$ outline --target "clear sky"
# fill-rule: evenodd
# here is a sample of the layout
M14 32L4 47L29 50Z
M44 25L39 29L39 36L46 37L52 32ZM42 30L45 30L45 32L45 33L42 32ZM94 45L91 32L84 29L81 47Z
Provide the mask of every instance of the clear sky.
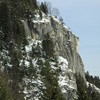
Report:
M80 38L80 54L83 60L84 65L85 67L85 71L89 70L88 71L93 75L97 75L100 76L100 0L37 0L40 1L49 1L52 5L54 7L58 8L60 12L60 14L64 20L64 21L68 27L69 26L72 31Z

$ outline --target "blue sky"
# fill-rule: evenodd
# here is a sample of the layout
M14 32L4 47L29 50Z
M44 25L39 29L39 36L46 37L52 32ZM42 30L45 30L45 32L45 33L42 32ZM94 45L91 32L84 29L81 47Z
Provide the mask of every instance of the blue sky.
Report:
M92 75L96 75L100 76L100 0L62 0L37 0L40 1L47 1L51 2L52 6L58 8L60 12L60 14L64 20L64 21L68 27L69 26L74 33L80 38L80 54L83 60L84 66L85 64L85 68L86 72L88 70Z

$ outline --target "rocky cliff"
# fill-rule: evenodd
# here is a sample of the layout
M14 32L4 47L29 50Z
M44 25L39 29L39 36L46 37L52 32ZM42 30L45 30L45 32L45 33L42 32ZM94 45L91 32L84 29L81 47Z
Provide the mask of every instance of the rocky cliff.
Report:
M81 58L79 54L79 37L75 36L72 31L57 18L54 16L49 16L43 13L42 14L42 19L41 17L38 10L34 11L35 12L34 17L28 18L24 18L20 17L16 18L16 16L8 14L11 13L11 8L10 10L9 5L6 4L4 8L3 9L1 4L0 7L2 8L1 11L7 8L8 7L7 12L3 13L2 11L0 14L3 19L4 20L0 19L0 70L0 74L4 74L6 82L7 83L4 84L8 86L6 91L9 91L12 93L6 98L11 98L8 100L74 100L78 99L77 90L76 78L75 75L80 75L85 79L84 66ZM8 18L2 17L2 16L5 16Z
M15 42L17 41L15 39L20 37L13 38L7 42L3 41L4 44L6 44L6 47L3 46L3 48L0 52L1 58L0 63L2 72L4 69L9 75L11 83L17 87L18 85L19 91L18 89L17 94L24 94L24 99L27 100L41 100L42 96L45 98L45 94L48 90L50 88L45 81L52 85L56 88L57 86L53 83L48 82L48 81L52 81L56 80L56 84L58 84L59 90L66 100L72 100L77 99L77 93L76 95L77 87L75 76L75 74L81 74L81 75L85 80L84 67L84 66L78 51L79 51L79 38L72 33L69 28L66 27L63 23L63 22L58 19L54 16L46 16L45 13L43 17L41 20L37 12L35 17L29 22L28 20L19 20L23 28L23 33L24 37L27 42L24 46L20 41ZM47 77L51 77L47 75L52 74L53 79L47 79ZM21 81L19 81L20 76L21 77ZM47 69L49 65L50 69ZM18 81L18 82L14 81L14 79ZM47 100L48 99L43 99L43 100ZM56 76L57 79L55 79ZM45 92L43 92L41 91L45 91ZM1 33L2 35L2 30ZM50 90L53 91L55 90Z
M44 16L44 19L40 20L39 19L37 16L35 20L34 19L32 20L33 26L38 32L38 38L41 42L41 39L43 44L43 49L45 52L47 57L52 58L52 57L56 57L57 59L59 64L62 64L57 66L61 68L61 73L58 74L60 74L59 79L59 85L63 94L65 95L66 100L68 100L70 97L70 100L75 100L73 99L77 98L76 92L77 90L77 86L75 78L75 74L80 74L84 79L85 81L85 77L84 66L82 60L79 54L79 37L75 36L70 30L70 29L63 24L63 22L58 19L54 16ZM33 32L32 34L34 38L35 37ZM34 29L32 30L34 31Z
M45 40L50 40L52 45L52 50L51 50L53 54L51 55L46 55L49 56L61 56L65 58L66 60L67 58L69 68L75 73L81 74L83 78L84 77L85 79L84 70L84 66L81 58L79 54L79 37L75 36L76 35L72 33L72 32L67 26L63 24L63 22L58 19L54 16L49 16L49 17L44 15L44 18L41 20L37 14L34 21L34 18L31 23L33 26L32 30L31 31L32 39L36 39L44 42L48 42ZM51 47L49 49L49 45L47 45L46 43L42 46L44 47L45 45L44 51L47 52L49 51ZM30 26L29 29L27 30L30 30ZM26 27L25 25L24 27ZM30 35L29 37L31 37Z

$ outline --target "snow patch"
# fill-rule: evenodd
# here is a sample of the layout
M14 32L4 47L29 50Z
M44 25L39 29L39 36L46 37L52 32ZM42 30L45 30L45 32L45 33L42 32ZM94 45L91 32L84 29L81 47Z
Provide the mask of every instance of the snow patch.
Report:
M35 15L35 19L34 17L32 21L34 23L46 23L50 22L50 18L48 17L43 13L42 14L42 19L38 13L36 13Z
M33 55L34 55L33 52L33 51L35 52L39 52L41 51L38 51L42 49L42 45L40 44L43 42L38 40L32 39L29 41L28 40L28 45L25 46L25 53L20 61L20 64L18 65L23 66L21 65L25 64L25 68L28 69L30 67L34 67L34 73L35 75L32 74L31 76L24 75L26 76L23 78L22 84L23 83L21 87L23 88L24 98L26 100L40 100L40 99L43 94L42 90L45 89L46 89L46 88L43 83L41 79L41 73L40 75L41 70L41 66L38 65L38 61L40 60L44 62L45 62L45 59L41 57L39 59L37 56L33 57ZM31 55L29 54L33 54Z
M59 68L57 67L55 62L50 62L50 64L51 68L55 71Z
M76 90L77 89L73 86L75 85L71 85L76 83L72 80L70 78L69 80L69 76L68 78L67 73L69 73L73 74L72 70L68 68L68 63L67 59L64 58L60 56L58 58L58 65L61 69L61 74L60 72L58 79L59 77L59 81L58 82L61 89L62 93L67 93L68 90L74 90L72 89Z
M6 68L11 68L12 66L11 62L11 58L9 54L9 51L4 49L0 52L0 59L3 59L3 61L0 61L0 70L3 72L5 68L6 65ZM5 61L5 62L4 63L4 61Z
M33 45L35 48L37 45L41 45L41 43L42 41L32 39L33 40L29 41L29 44L25 46L25 49L27 53L31 52L32 50Z
M55 17L57 16L51 16L54 20L60 24L62 24L62 22L57 18Z
M46 23L50 22L50 20L46 18L42 18L41 20L33 20L33 23Z
M31 79L30 79L26 77L26 78L23 79L24 82L26 86L24 88L23 93L25 94L25 98L24 96L25 100L27 100L28 97L32 97L31 98L30 100L39 100L43 94L40 88L41 87L43 89L45 89L45 87L42 81L41 82L41 78L39 76L36 80L34 77Z
M58 58L58 63L62 71L68 70L68 63L67 59L64 58L60 56Z
M100 89L95 86L94 84L90 83L87 81L87 87L89 87L89 85L95 90L99 92L100 94Z
M30 63L29 61L25 60L25 66L29 67Z

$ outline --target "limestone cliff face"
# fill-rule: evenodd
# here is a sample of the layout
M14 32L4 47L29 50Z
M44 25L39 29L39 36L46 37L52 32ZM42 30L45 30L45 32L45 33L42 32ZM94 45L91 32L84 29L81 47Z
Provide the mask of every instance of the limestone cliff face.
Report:
M90 92L88 95L84 95L89 92L87 90L83 89L87 85L90 89L90 85L92 87L90 90L95 88L95 91L100 91L95 85L91 84L88 81L86 84L85 78L84 65L81 58L79 54L79 47L80 43L79 41L79 37L75 36L75 35L63 22L61 18L60 20L56 17L47 15L47 8L45 4L41 3L41 5L36 2L36 0L1 0L0 3L0 100L78 100L81 93L78 89L83 90L82 96L90 96ZM81 85L82 85L82 88L80 89ZM79 76L77 75L81 75L81 77ZM82 84L80 85L80 83L84 83Z
M85 79L84 69L84 65L81 58L79 54L79 37L75 36L76 35L72 33L69 28L62 24L64 23L58 20L60 19L58 19L53 16L49 16L51 17L46 17L48 18L43 21L45 22L39 21L35 22L33 19L33 27L38 31L37 35L38 33L38 38L41 40L45 40L45 39L47 35L49 40L50 38L53 44L53 55L57 56L61 56L68 60L68 65L69 67L74 73L81 74L84 79ZM49 49L48 45L47 46ZM34 36L34 33L33 34Z
M75 74L79 74L85 79L84 66L81 58L79 54L79 38L72 33L69 28L64 25L63 22L58 19L54 16L48 16L44 14L42 20L37 12L34 18L31 18L31 20L27 19L19 19L13 23L16 25L11 27L14 29L14 33L13 30L7 34L7 32L2 33L4 31L0 30L1 41L0 48L1 46L0 53L0 70L1 72L5 72L8 76L9 78L7 84L11 84L11 88L14 87L13 94L15 96L14 100L16 100L16 95L24 99L19 99L22 100L57 100L75 100L78 98L77 93L77 86L76 81Z
M41 20L42 19L36 18L35 20L33 19L31 23L32 27L31 31L30 28L27 23L26 25L24 26L26 27L27 24L27 26L29 29L26 30L30 30L29 33L31 32L31 36L29 35L28 37L32 37L29 39L34 39L42 41L42 47L45 52L47 57L51 58L52 57L57 57L57 60L59 57L63 57L64 60L65 58L67 62L68 60L68 65L64 66L69 68L62 69L64 68L60 69L62 70L61 77L62 81L66 82L64 84L60 84L59 82L61 90L64 95L66 99L67 100L72 100L77 99L77 93L76 95L77 87L75 76L75 74L79 74L85 79L84 65L81 58L79 54L79 37L75 36L70 30L70 29L63 24L63 22L62 22L53 16L47 17L49 16L45 16L45 18ZM64 79L64 81L62 77L66 78ZM62 63L64 63L63 61ZM66 91L63 91L64 90Z

